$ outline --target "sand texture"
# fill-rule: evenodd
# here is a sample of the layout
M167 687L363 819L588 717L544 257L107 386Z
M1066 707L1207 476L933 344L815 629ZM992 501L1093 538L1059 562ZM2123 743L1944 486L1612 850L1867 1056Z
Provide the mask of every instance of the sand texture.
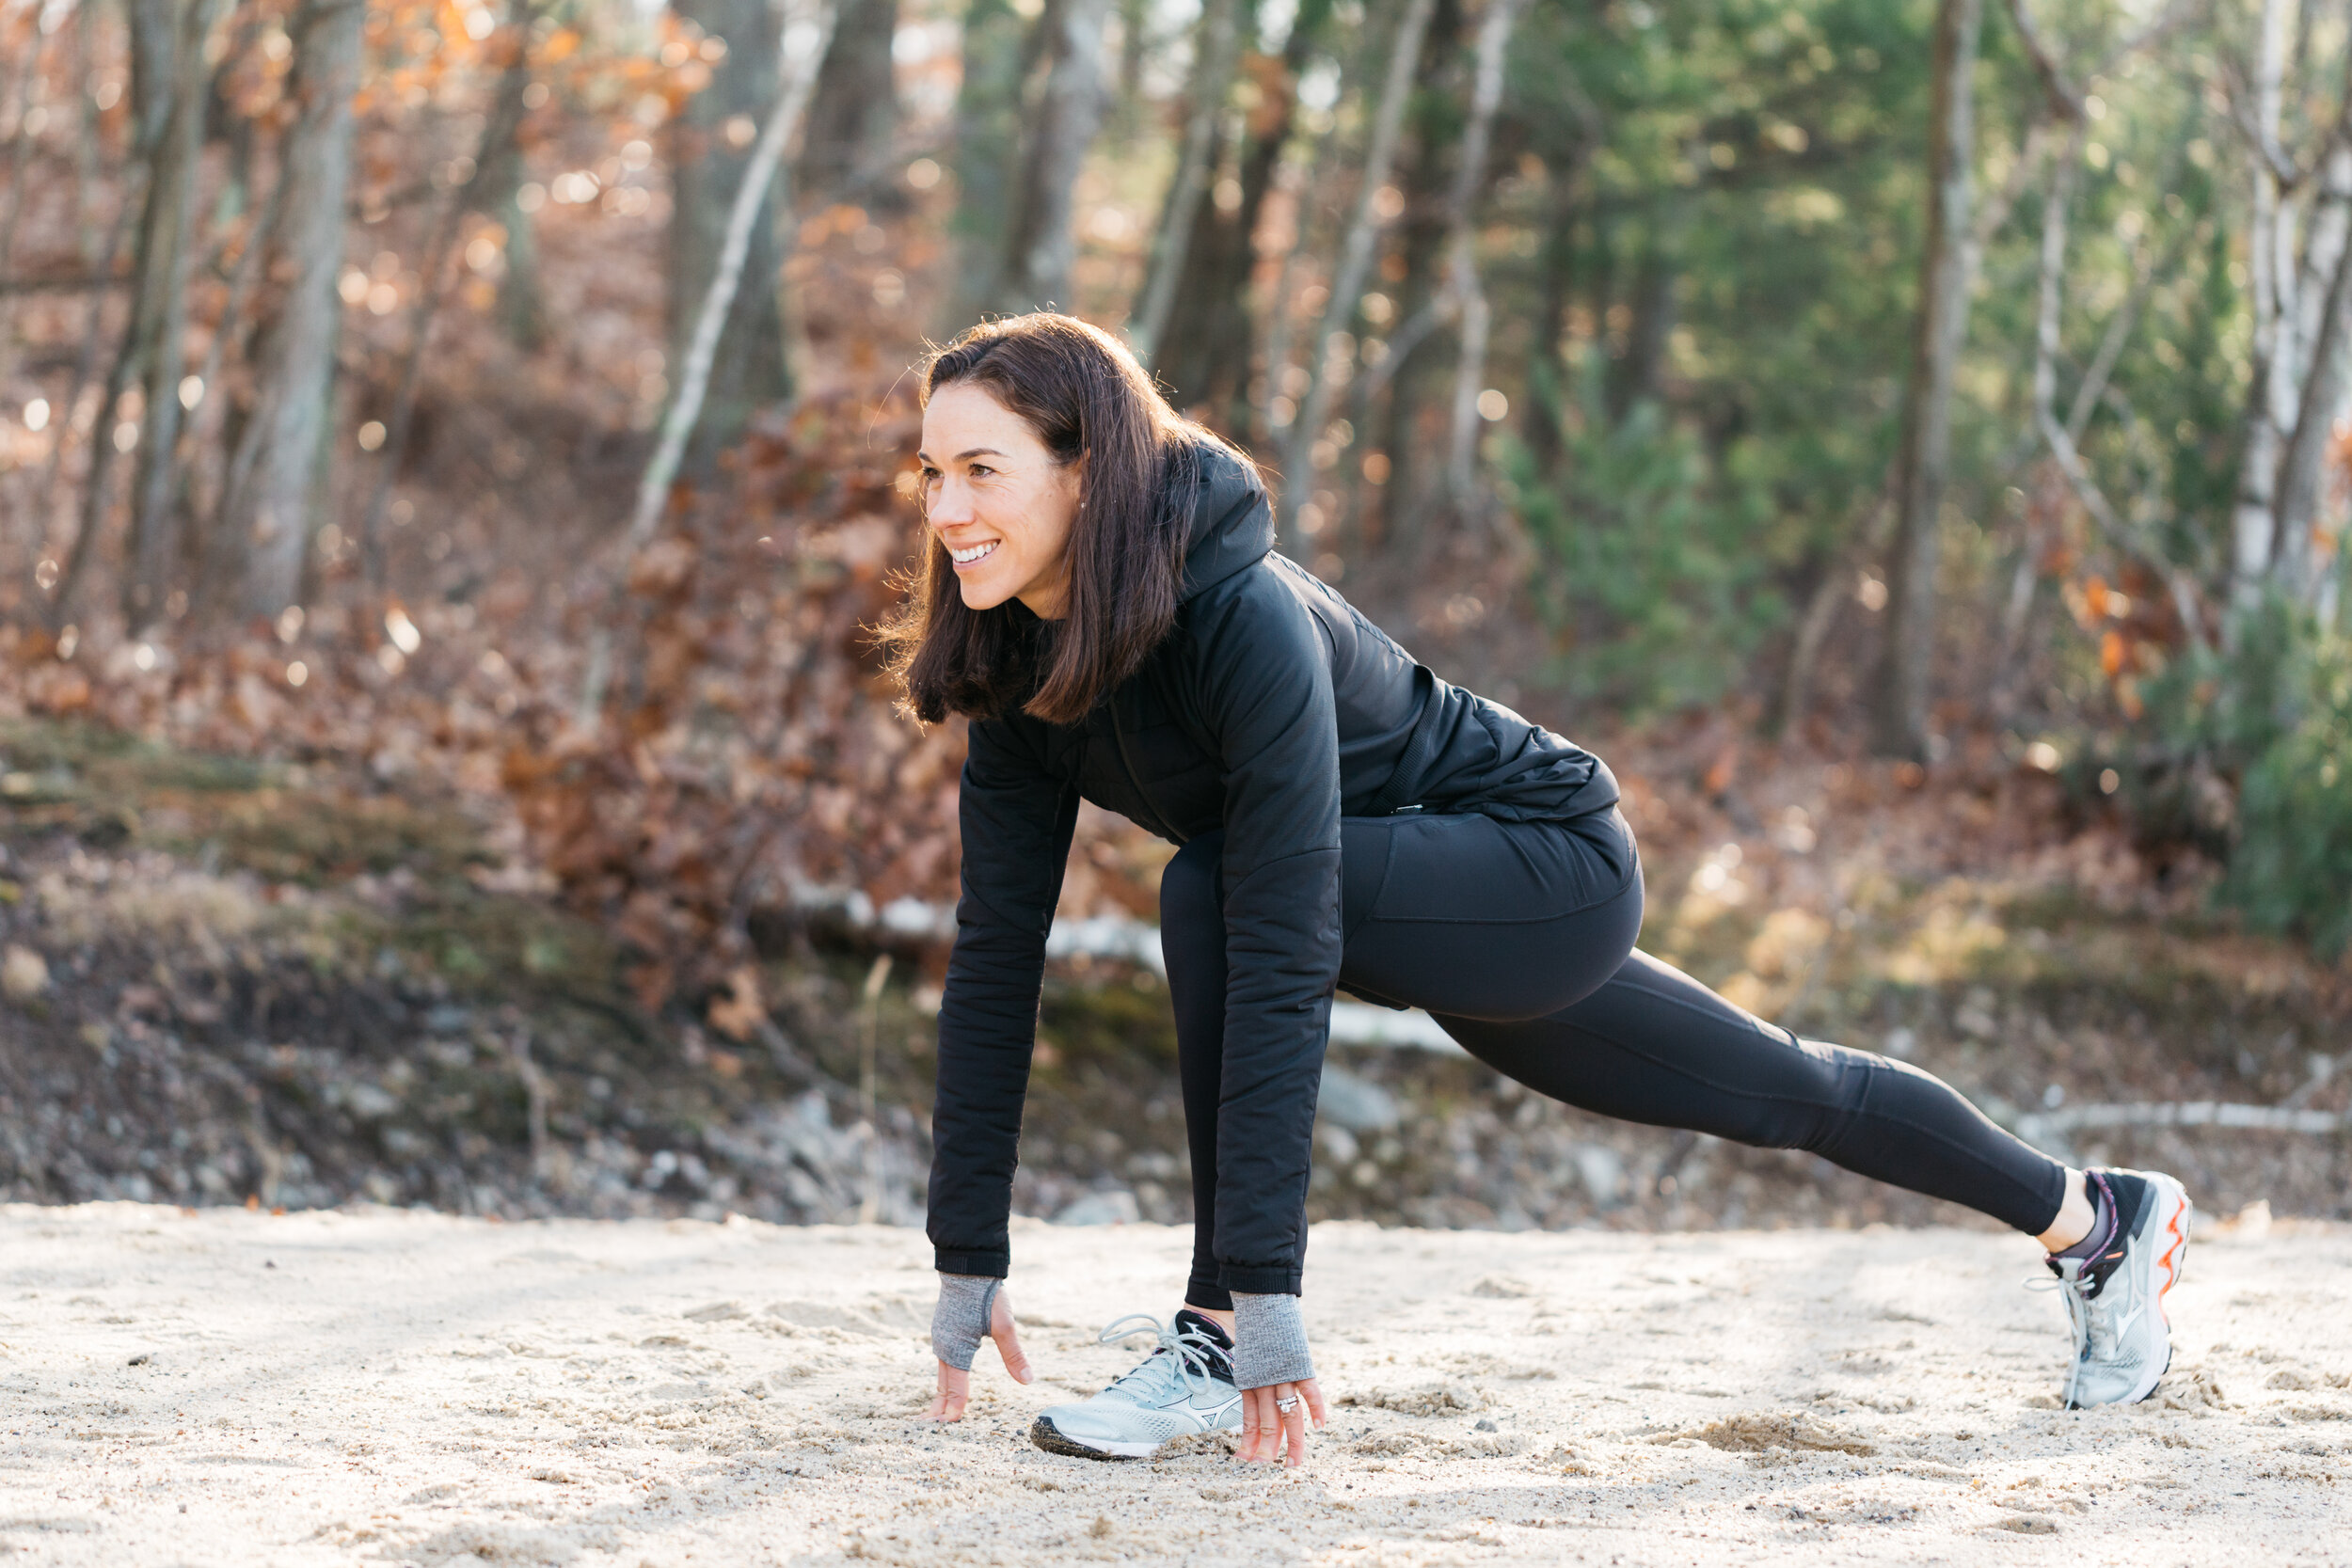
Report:
M1433 1232L1333 1224L1314 1233L1306 1306L1334 1417L1309 1471L1244 1469L1215 1446L1150 1464L1104 1465L1038 1452L1024 1435L1035 1410L1092 1392L1134 1358L1092 1338L1116 1314L1173 1307L1187 1237L1156 1226L1018 1229L1013 1289L1042 1378L1016 1388L984 1349L972 1417L942 1432L915 1419L930 1386L928 1251L914 1230L674 1221L489 1223L389 1211L267 1213L108 1205L0 1208L0 1563L142 1565L485 1562L601 1565L893 1563L2102 1562L2165 1564L2352 1560L2352 1228L2300 1225L2201 1238L2173 1305L2176 1360L2157 1402L2075 1415L2053 1409L2064 1337L2057 1302L2020 1288L2034 1259L2019 1240L1948 1230L1687 1234Z

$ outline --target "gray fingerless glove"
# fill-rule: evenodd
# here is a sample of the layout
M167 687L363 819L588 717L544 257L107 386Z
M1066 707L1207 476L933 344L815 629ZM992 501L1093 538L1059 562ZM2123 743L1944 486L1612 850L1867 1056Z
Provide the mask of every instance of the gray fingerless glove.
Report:
M940 1291L931 1325L931 1342L937 1358L950 1367L969 1371L979 1342L989 1335L993 1302L1004 1281L992 1277L940 1274Z
M1291 1294L1248 1294L1232 1292L1235 1315L1233 1363L1236 1387L1247 1389L1315 1377L1298 1297Z

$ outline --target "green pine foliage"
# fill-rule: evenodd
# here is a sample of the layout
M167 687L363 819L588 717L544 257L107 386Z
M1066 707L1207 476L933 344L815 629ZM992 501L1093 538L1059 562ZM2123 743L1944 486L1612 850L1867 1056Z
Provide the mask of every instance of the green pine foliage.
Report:
M1749 481L1737 459L1710 466L1697 437L1654 402L1641 403L1613 426L1603 415L1597 374L1587 373L1576 405L1560 422L1563 460L1547 478L1523 444L1511 443L1504 464L1517 515L1538 552L1529 587L1558 650L1545 677L1569 692L1621 713L1667 710L1710 704L1734 685L1747 657L1785 611L1752 541L1769 512L1764 487Z

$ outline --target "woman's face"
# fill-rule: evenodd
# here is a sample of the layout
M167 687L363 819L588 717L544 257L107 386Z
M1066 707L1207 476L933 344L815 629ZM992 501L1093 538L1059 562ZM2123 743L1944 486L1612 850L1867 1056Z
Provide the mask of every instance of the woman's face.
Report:
M1066 546L1078 507L1080 464L1059 465L1028 424L981 388L957 382L933 392L924 414L920 452L927 520L951 556L964 605L977 611L1017 598L1042 619L1057 619L1063 614L1067 585Z

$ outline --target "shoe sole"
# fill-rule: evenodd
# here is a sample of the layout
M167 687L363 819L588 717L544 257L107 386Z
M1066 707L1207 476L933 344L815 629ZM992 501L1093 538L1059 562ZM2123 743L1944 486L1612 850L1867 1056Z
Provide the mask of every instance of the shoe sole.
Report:
M2153 1397L2173 1359L2169 1318L2163 1298L2183 1278L2193 1227L2193 1204L2179 1180L2156 1172L2147 1177L2168 1206L2161 1234L2167 1244L2156 1264L2166 1275L2156 1289L2156 1308L2167 1328L2167 1361L2147 1387L2127 1402L2142 1402Z
M2146 1384L2125 1398L2107 1402L2132 1404L2151 1400L2169 1369L2175 1353L2169 1342L2169 1318L2162 1298L2183 1278L2193 1224L2193 1205L2180 1181L2158 1172L2138 1172L2150 1184L2159 1204L2159 1224L2153 1227L2149 1237L2151 1245L2161 1240L2165 1246L2155 1264L2163 1275L2154 1291L2154 1306L2167 1329L2167 1361ZM2099 1407L2095 1405L2071 1404L2067 1408L2079 1410Z
M1034 1445L1048 1452L1104 1462L1146 1459L1154 1456L1163 1445L1158 1442L1148 1443L1088 1442L1066 1435L1045 1417L1040 1417L1034 1422L1029 1434Z

